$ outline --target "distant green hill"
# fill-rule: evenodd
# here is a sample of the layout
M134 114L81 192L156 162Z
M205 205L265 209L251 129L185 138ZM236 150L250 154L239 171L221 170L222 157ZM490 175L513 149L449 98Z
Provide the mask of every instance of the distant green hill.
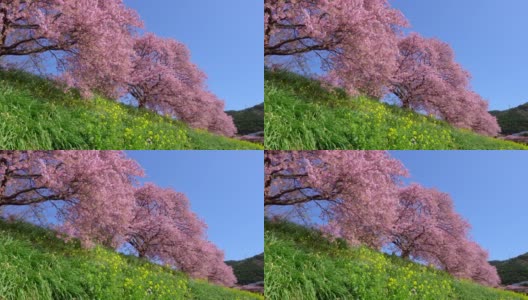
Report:
M265 221L265 297L269 300L281 300L285 299L296 300L331 300L338 299L393 300L512 300L517 299L527 300L528 296L482 286L466 280L459 280L440 270L404 260L396 256L389 255L363 247L349 247L343 240L330 241L320 232L287 222L273 222Z
M502 129L503 134L507 135L528 131L528 103L527 103L514 108L502 111L490 111L491 114L497 117L499 123Z
M56 237L56 233L25 223L10 223L0 220L0 300L46 300L67 299L150 300L185 300L189 299L200 300L264 300L259 295L214 285L202 280L193 280L186 275L167 267L152 263L134 256L127 256L99 246L92 249L81 249L77 240L66 243Z
M503 261L493 261L489 262L496 267L500 277L503 285L506 285L528 281L528 253L526 253L517 257Z
M226 111L227 114L233 117L234 122L238 130L238 135L245 135L258 132L264 131L264 102L253 107L238 111Z
M226 261L226 265L232 266L234 272L238 280L238 284L244 285L257 282L264 281L264 253L262 253L253 257L238 261Z
M79 149L102 150L112 149L129 150L177 150L212 149L217 150L230 149L263 149L260 145L219 136L203 130L191 129L188 125L168 117L161 116L149 110L137 108L100 97L90 101L81 99L76 92L66 92L48 80L25 72L0 70L0 150L59 150Z

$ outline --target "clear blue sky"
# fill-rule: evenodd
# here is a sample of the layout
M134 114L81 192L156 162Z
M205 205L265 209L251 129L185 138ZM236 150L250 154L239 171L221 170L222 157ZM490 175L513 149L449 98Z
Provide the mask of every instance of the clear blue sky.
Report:
M514 257L528 252L528 241L525 237L525 231L528 226L528 219L526 215L528 208L527 178L528 162L528 153L520 151L391 151L392 156L402 161L410 172L411 176L410 181L419 183L427 187L433 187L450 194L455 204L456 209L472 226L472 237L490 253L490 258L501 260Z
M208 86L216 95L225 100L227 109L241 109L252 106L263 101L263 88L264 84L263 65L263 0L158 0L154 1L134 0L125 0L125 3L136 10L144 21L147 30L163 37L172 37L184 43L190 48L192 55L192 61L205 71L209 77Z
M409 0L390 0L391 4L402 11L410 22L413 30L427 37L436 37L449 43L454 49L457 55L457 60L473 74L472 86L480 95L489 100L491 109L507 109L528 102L528 91L526 87L528 75L528 36L526 32L528 28L528 19L526 15L528 8L528 0L429 0L425 1Z
M224 251L228 260L246 258L263 252L264 229L263 220L263 151L127 151L128 156L138 161L145 170L147 177L145 181L153 182L162 187L171 187L178 191L186 194L190 201L193 211L201 217L208 225L208 238Z

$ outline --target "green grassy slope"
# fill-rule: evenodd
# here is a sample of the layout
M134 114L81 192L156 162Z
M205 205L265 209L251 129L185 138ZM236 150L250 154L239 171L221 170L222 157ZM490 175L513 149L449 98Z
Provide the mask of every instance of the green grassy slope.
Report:
M501 278L502 284L506 285L528 281L528 253L516 257L508 260L502 261L491 261L490 263L496 267Z
M515 108L503 111L491 111L490 113L495 116L496 116L502 130L502 133L507 135L512 134L519 133L524 131L528 131L528 102Z
M262 103L249 108L238 111L226 111L227 114L233 117L234 122L238 130L238 135L245 135L258 132L264 131L264 103Z
M257 295L213 285L203 281L190 280L186 275L165 267L150 263L132 256L127 256L99 247L89 250L81 249L76 242L65 243L58 239L53 232L24 223L7 223L0 220L0 300L75 299L199 299L223 300L228 299L250 300L263 298Z
M265 71L265 149L290 150L322 150L343 149L390 150L405 149L409 150L428 149L440 150L445 149L528 149L528 147L518 144L481 136L466 130L456 129L444 122L390 105L362 97L352 99L340 90L328 91L317 82L292 73Z
M528 297L496 289L484 287L468 281L456 280L447 274L436 269L405 261L397 257L364 248L350 248L340 241L330 242L319 233L294 224L265 221L265 290L266 300L306 300L347 299L382 300L442 300L446 299L469 300L514 300L527 300Z
M263 253L253 257L238 261L226 261L226 264L232 267L235 274L238 280L238 284L243 285L264 281L264 255Z
M182 123L146 110L142 110L102 98L97 98L91 101L84 101L73 92L65 93L48 81L33 75L21 72L0 71L0 149L24 150L29 149L49 150L58 149L143 149L147 150L154 149L262 149L259 145L214 135L202 130L195 130Z

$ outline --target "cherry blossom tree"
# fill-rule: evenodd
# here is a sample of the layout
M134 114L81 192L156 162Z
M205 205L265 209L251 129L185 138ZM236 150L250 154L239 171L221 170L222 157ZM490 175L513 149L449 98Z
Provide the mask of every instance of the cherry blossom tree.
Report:
M401 189L399 198L398 215L393 227L392 238L392 247L396 249L402 258L416 260L434 265L459 278L464 278L473 280L484 285L495 286L500 282L495 268L488 263L488 254L476 243L470 240L468 235L470 226L461 216L454 211L453 203L449 195L433 189L428 189L415 184Z
M361 242L378 248L383 242L395 218L395 209L397 201L397 187L399 183L398 177L407 175L407 172L399 161L393 159L384 151L314 151L292 152L267 151L265 155L265 206L288 206L302 214L313 205L321 211L321 218L327 221L330 226L339 224L339 236L353 243Z
M470 74L456 62L454 52L448 44L434 38L428 39L413 33L399 41L399 52L398 67L391 83L391 90L399 99L403 107L432 114L457 127L471 129L479 133L489 135L496 135L500 130L496 119L487 112L488 103L469 88Z
M133 211L134 216L131 223L131 227L128 235L128 241L137 251L139 257L148 257L154 259L163 259L163 256L172 251L178 251L177 248L197 237L203 236L206 226L195 214L190 211L189 202L187 198L183 194L176 192L171 189L164 189L149 183L137 189L135 193L135 205Z
M436 39L426 39L414 33L404 37L400 33L400 28L407 26L407 22L401 12L391 8L387 0L300 0L296 1L266 0L264 8L264 47L265 57L293 57L300 61L302 65L309 65L318 60L322 69L327 72L320 78L331 85L341 87L353 95L360 93L379 98L393 92L400 100L403 107L434 115L458 127L470 129L485 135L497 135L500 130L495 118L488 113L486 101L472 91L469 86L470 74L456 62L454 52L448 44Z
M402 258L411 258L432 263L436 261L436 253L445 249L445 245L457 240L465 237L469 230L469 224L458 215L454 210L452 201L448 194L443 193L433 189L424 188L416 184L404 188L400 191L397 211L398 215L393 227L392 238L392 243L400 254Z
M54 59L59 70L63 71L62 78L71 86L79 88L87 95L93 90L108 96L116 98L126 91L122 85L130 74L132 66L130 59L133 45L132 31L142 25L137 15L133 10L126 8L122 0L36 0L32 1L20 0L8 0L0 2L0 57L13 56L43 55L48 53L48 58Z
M392 92L401 100L402 106L406 108L421 109L434 112L434 108L438 107L442 102L448 102L448 98L452 98L451 92L466 89L469 84L470 76L455 60L454 52L448 44L436 39L426 39L414 33L400 40L399 45L399 49L400 53L398 63L398 68L393 85Z
M339 0L335 1L323 0L314 1L306 0L289 1L279 0L264 0L264 55L291 55L316 51L335 51L352 39L366 42L369 35L372 43L376 34L394 33L394 26L406 26L407 22L399 11L391 8L386 0L355 0L349 1Z
M308 0L289 1L279 0L265 0L264 7L264 56L289 56L306 57L311 54L320 59L323 68L330 71L330 78L333 83L341 85L351 91L359 91L375 96L379 96L383 87L395 71L397 52L397 38L401 27L407 26L407 22L400 12L391 8L387 0L320 0L316 1Z
M139 107L150 107L157 110L173 113L184 108L183 104L199 92L203 87L206 76L197 66L190 61L190 53L186 46L173 39L164 39L150 33L136 39L134 47L135 54L133 75L129 84L129 90L132 95L137 101Z
M205 254L202 258L206 262L203 264L207 267L204 269L207 279L212 282L228 286L233 286L237 282L237 278L235 276L231 267L225 264L225 260L224 253L213 244L206 241L202 253Z
M352 244L362 244L373 247L392 249L403 258L430 264L459 278L466 278L485 285L495 286L500 282L495 268L488 263L488 253L469 238L470 225L454 210L453 202L449 195L434 189L425 188L417 184L401 186L397 178L408 175L400 162L391 158L385 151L265 151L265 207L288 207L299 215L306 217L313 213L313 208L318 208L323 225L319 225L322 231L332 238L339 237Z
M196 278L204 278L216 283L231 286L236 282L232 269L224 263L223 254L217 247L205 239L205 233L206 225L191 211L188 199L183 194L170 189L161 188L152 184L146 184L135 191L135 206L133 210L133 218L130 224L130 228L127 234L127 242L135 248L139 256L167 263L184 272Z
M147 34L136 39L134 47L133 71L128 86L129 93L136 99L140 108L144 107L165 114L173 116L187 123L193 127L207 129L213 132L230 136L236 134L236 129L232 120L223 110L223 102L214 95L206 90L205 82L206 76L197 66L190 61L190 53L186 46L173 39L166 39L158 37L153 34Z
M56 213L54 217L62 221L58 229L69 237L77 237L86 245L97 243L115 247L122 243L132 217L132 208L130 200L133 196L133 186L137 177L143 175L143 171L136 162L127 158L121 151L1 151L0 156L0 207L27 207L31 209L38 209L45 204L55 208Z
M488 102L479 95L473 92L471 92L467 99L470 99L466 102L469 102L466 107L467 114L465 114L467 119L468 127L472 130L480 134L491 136L496 136L502 131L495 116L491 115L489 112L489 107Z
M207 92L204 97L209 102L208 108L204 113L202 120L208 120L207 125L207 130L214 133L227 136L233 136L237 133L237 129L235 125L232 117L225 113L225 104L223 100L219 99L212 93Z
M170 189L164 189L150 183L138 187L137 178L144 175L137 162L128 158L120 151L0 151L0 209L12 207L25 207L38 213L45 208L48 220L55 219L59 221L56 227L64 239L78 238L84 246L89 247L97 243L117 249L128 242L137 252L139 257L164 262L194 277L207 279L218 284L232 286L236 281L232 269L224 263L224 253L205 238L206 224L191 211L188 199L182 194Z
M176 266L176 268L184 272L194 278L208 279L210 274L212 257L214 257L214 252L218 249L212 243L200 237L193 240L192 242L182 245L183 251L173 251L169 253L165 259L166 262L172 265Z
M496 268L490 265L488 261L488 253L476 243L468 238L464 238L448 245L450 250L439 252L438 257L438 262L437 266L454 276L458 278L468 279L484 285L493 286L499 286L500 280Z
M184 45L172 39L163 39L150 34L140 37L136 36L135 30L143 26L136 13L125 6L122 0L37 0L33 1L17 0L9 0L0 2L0 58L28 56L55 61L60 74L58 77L70 87L79 88L85 97L89 97L94 92L116 99L129 93L137 100L140 107L146 107L160 113L169 114L197 128L209 129L216 133L232 136L236 131L233 121L223 110L223 102L209 95L205 88L205 74L190 62L190 53Z
M472 241L468 241L469 255L466 259L466 264L468 265L465 277L475 281L481 284L491 286L498 286L500 283L500 278L495 267L489 264L489 256L487 251L482 248L476 243Z

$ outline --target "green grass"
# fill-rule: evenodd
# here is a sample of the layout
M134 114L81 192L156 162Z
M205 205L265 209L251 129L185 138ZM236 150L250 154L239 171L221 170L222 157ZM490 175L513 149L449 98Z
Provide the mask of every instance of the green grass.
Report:
M203 130L190 129L186 124L154 113L150 111L136 108L99 97L90 101L82 100L76 92L65 92L49 81L28 73L13 71L0 71L0 149L26 150L85 149L119 149L143 149L147 150L162 149L172 150L191 149L263 149L258 145L214 135Z
M230 299L247 300L264 299L257 295L189 279L185 274L177 272L169 268L150 263L132 256L126 256L100 246L90 250L80 248L78 242L65 243L57 238L53 232L25 223L8 223L0 220L0 300L73 299L157 299L202 299L221 300Z
M265 222L265 290L266 300L311 300L340 299L389 300L442 300L446 299L469 300L514 300L527 300L528 298L522 295L478 285L469 281L455 279L446 273L433 268L413 263L363 247L355 248L348 247L344 242L339 240L332 242L323 237L319 232L286 222Z
M330 150L334 149L393 150L401 149L410 150L475 149L519 149L528 150L528 146L482 136L466 130L457 129L442 121L364 97L352 98L342 91L324 89L318 82L293 73L281 71L271 71L265 70L265 148L280 150Z

